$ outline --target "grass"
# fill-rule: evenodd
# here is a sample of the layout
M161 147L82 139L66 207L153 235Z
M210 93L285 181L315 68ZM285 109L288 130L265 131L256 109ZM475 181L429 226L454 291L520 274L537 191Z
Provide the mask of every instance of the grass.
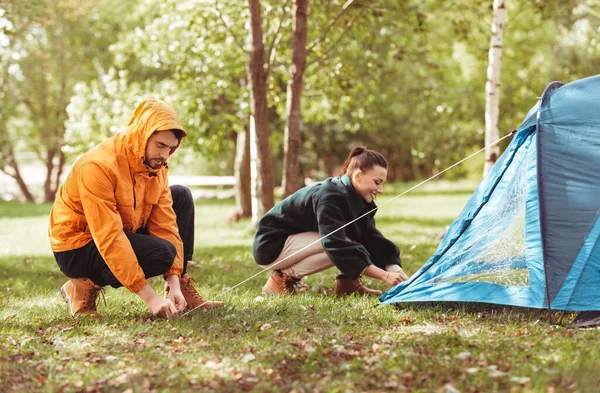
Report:
M196 263L190 270L204 296L226 301L227 309L195 313L175 320L152 319L142 301L124 289L106 288L106 304L100 303L101 320L72 319L58 292L65 279L53 260L46 236L48 205L0 204L0 392L178 392L182 391L331 392L384 391L497 392L595 392L600 382L600 330L567 330L564 326L572 315L550 314L543 311L476 304L416 304L376 307L376 300L352 297L339 299L331 295L336 272L331 269L308 278L309 291L294 297L262 297L259 292L268 275L264 273L233 290L228 290L260 270L251 257L252 228L249 222L224 224L233 207L232 201L200 201L197 206ZM459 212L476 184L437 182L383 206L376 216L381 231L401 246L405 270L414 273L436 249L441 234ZM407 185L392 185L380 204L406 189ZM150 282L159 291L163 284L159 278ZM385 290L383 283L368 281L370 286Z

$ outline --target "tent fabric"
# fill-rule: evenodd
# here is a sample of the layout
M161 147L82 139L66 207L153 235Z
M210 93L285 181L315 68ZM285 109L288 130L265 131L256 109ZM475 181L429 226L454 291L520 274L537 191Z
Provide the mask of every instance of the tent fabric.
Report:
M600 287L600 225L598 218L600 211L600 171L594 169L600 167L600 75L563 85L560 81L549 84L541 98L528 113L509 146L476 190L447 232L434 255L407 281L389 290L379 299L384 303L420 301L469 301L566 310L600 310L600 290L589 290Z

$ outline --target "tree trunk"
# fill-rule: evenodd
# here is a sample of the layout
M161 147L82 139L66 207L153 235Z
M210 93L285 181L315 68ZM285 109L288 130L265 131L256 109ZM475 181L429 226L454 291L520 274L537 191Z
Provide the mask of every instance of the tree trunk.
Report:
M61 147L59 155L59 162L56 168L57 169L53 187L53 198L55 197L56 193L57 192L60 185L61 177L63 172L66 159L65 155Z
M257 160L257 166L259 181L259 194L260 202L257 213L259 219L267 211L274 206L274 200L273 191L274 185L269 138L269 131L267 97L267 74L265 70L265 52L262 34L261 9L259 0L248 0L250 11L250 28L251 48L249 52L249 75L252 106L252 110L255 122L256 146L258 155Z
M283 192L283 197L289 196L293 193L301 186L298 178L299 172L299 157L302 144L302 140L300 132L301 112L300 105L303 82L303 75L305 70L307 51L306 47L307 31L307 16L308 0L295 0L295 7L292 62L290 69L290 75L287 86L287 96L286 105L287 119L284 137L284 163L282 184Z
M261 204L259 198L259 187L258 164L257 165L258 158L256 138L256 132L254 116L250 114L250 129L249 133L250 155L250 183L251 201L252 223L257 226L260 217L265 214L263 210L258 208ZM259 210L263 211L262 212L259 217Z
M499 140L498 120L499 116L500 75L502 51L502 46L505 18L505 0L494 0L493 7L494 12L492 26L492 33L489 52L489 62L487 70L486 95L485 124L486 129L485 140L485 147ZM499 146L495 145L486 149L486 160L484 170L484 177L489 172L499 156Z
M237 134L235 166L236 192L235 198L236 200L236 209L230 221L236 221L242 218L251 217L252 213L250 166L250 144L249 131L247 128L245 131Z
M20 173L19 166L15 158L14 151L11 147L8 153L7 161L10 166L13 170L14 173L8 174L15 179L24 198L29 202L35 202L35 198L29 190L27 185L22 177Z
M56 149L54 148L50 148L47 153L46 158L46 178L44 184L44 202L52 202L54 199L54 195L52 191L53 180L54 164L54 160Z

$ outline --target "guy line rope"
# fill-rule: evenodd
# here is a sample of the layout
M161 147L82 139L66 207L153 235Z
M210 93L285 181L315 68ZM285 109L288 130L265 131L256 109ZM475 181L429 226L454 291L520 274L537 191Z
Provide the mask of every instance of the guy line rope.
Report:
M270 266L273 267L301 252L320 241L326 238L366 216L380 208L399 198L430 181L451 169L470 159L483 151L497 144L503 140L515 134L518 130L513 130L508 134L457 162L445 169L399 194L387 201L342 226L326 235L314 241L274 264ZM209 301L221 298L224 295L260 275L267 269L258 272L235 285L227 288L213 298L205 301L194 308L182 314L181 317L185 316L200 308Z

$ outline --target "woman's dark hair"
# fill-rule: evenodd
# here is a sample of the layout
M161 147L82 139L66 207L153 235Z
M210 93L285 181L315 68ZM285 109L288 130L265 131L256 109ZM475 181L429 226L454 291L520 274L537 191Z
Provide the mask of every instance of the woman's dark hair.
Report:
M387 169L387 162L383 155L373 150L369 150L364 146L357 146L351 150L346 160L340 173L340 176L354 171L358 169L364 172L369 170L376 166L380 166Z

